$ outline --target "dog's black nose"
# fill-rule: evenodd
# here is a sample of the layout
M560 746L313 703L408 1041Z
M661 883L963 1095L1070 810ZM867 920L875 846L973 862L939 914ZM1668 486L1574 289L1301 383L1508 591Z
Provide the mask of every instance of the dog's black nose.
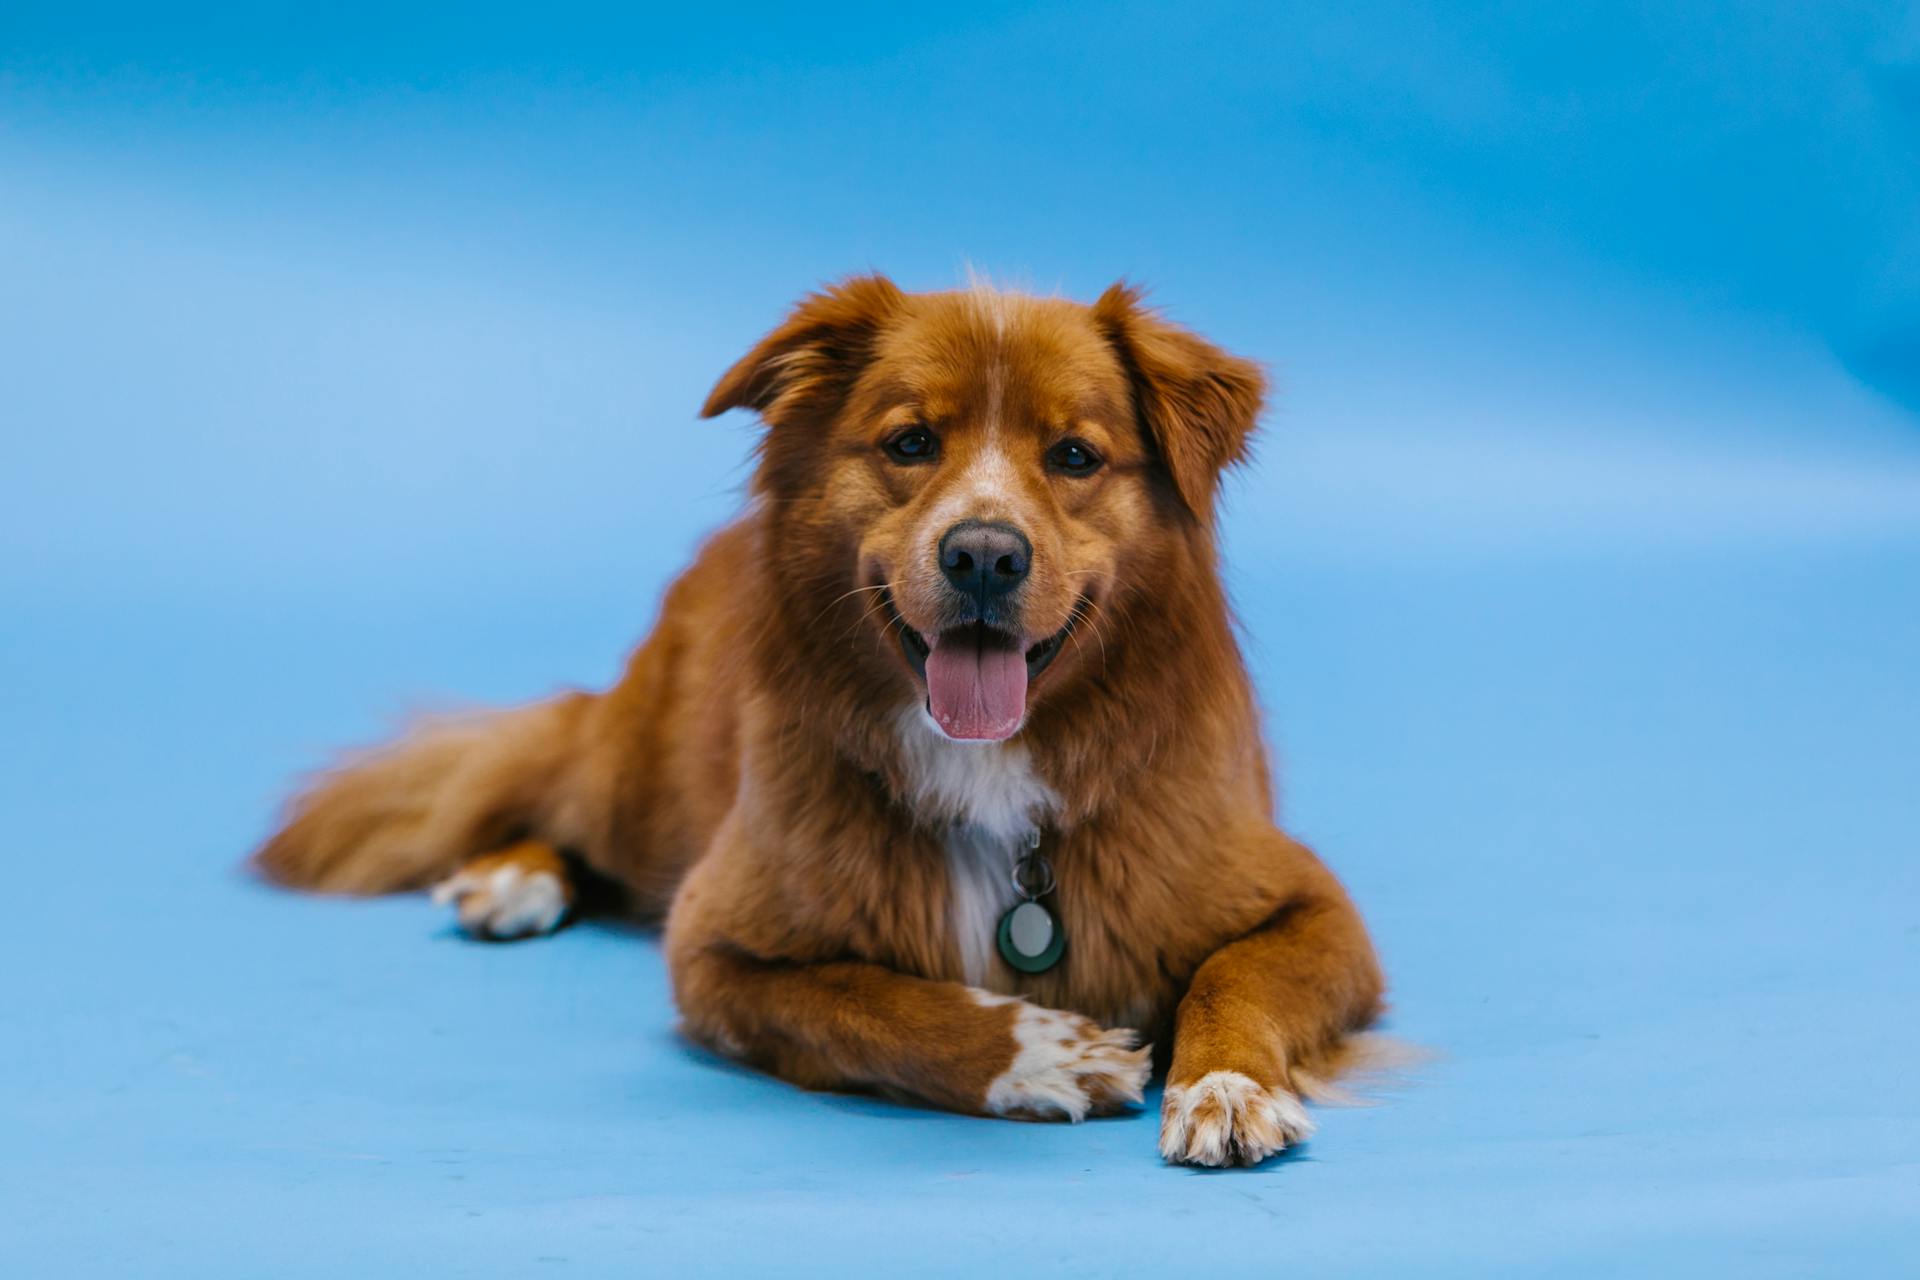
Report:
M1019 530L1007 524L968 520L952 526L941 539L938 556L942 571L954 587L969 595L983 598L1012 591L1027 577L1031 560L1031 544Z

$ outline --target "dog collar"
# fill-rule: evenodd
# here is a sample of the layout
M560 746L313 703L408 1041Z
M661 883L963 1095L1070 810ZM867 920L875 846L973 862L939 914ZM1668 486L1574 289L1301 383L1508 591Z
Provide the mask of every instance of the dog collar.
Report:
M1002 958L1015 970L1033 975L1054 968L1064 952L1065 940L1059 917L1039 900L1053 892L1056 880L1049 860L1039 852L1041 833L1037 827L1030 830L1023 847L1014 854L1011 880L1022 899L1002 916L997 931L997 945Z

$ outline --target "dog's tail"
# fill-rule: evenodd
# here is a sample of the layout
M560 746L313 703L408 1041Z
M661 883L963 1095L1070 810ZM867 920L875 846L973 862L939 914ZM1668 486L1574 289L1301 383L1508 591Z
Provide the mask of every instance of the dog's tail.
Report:
M1296 1066L1292 1073L1293 1083L1300 1093L1321 1105L1348 1106L1370 1105L1376 1095L1408 1084L1420 1070L1435 1061L1437 1055L1428 1048L1380 1032L1362 1031L1347 1036Z
M285 886L319 892L371 895L421 888L447 877L469 858L522 838L557 839L568 806L570 775L590 695L572 694L509 711L443 717L419 723L395 743L354 755L316 777L288 804L279 829L254 854L251 865L266 878Z

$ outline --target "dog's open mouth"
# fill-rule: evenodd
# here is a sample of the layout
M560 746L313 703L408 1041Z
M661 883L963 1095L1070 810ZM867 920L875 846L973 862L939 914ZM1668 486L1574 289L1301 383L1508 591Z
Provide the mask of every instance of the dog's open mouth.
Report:
M1074 626L1072 621L1054 634L1022 651L1015 637L980 622L964 624L929 638L904 623L888 594L884 600L906 659L926 684L928 712L948 736L958 739L1005 740L1018 730L1025 717L1027 687L1055 657Z

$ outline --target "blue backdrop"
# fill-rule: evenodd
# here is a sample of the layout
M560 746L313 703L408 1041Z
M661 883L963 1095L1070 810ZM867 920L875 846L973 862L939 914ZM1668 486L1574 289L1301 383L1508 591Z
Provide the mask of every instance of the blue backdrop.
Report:
M1144 5L755 7L36 6L0 9L0 805L8 820L0 959L0 1269L23 1276L859 1272L1332 1274L1902 1273L1920 1267L1920 1020L1920 12L1907 5ZM1398 1032L1440 1051L1421 1078L1371 1109L1322 1111L1319 1138L1261 1170L1210 1175L1160 1166L1147 1114L1074 1128L990 1123L793 1090L709 1060L676 1040L655 942L602 926L515 948L467 945L421 900L348 905L272 895L233 873L294 775L422 702L514 699L609 678L684 555L737 505L752 426L694 419L709 382L806 287L872 266L915 288L951 285L968 269L1085 298L1122 274L1150 284L1174 316L1273 366L1282 389L1255 466L1231 485L1226 554L1281 764L1285 815L1351 883L1390 966Z

